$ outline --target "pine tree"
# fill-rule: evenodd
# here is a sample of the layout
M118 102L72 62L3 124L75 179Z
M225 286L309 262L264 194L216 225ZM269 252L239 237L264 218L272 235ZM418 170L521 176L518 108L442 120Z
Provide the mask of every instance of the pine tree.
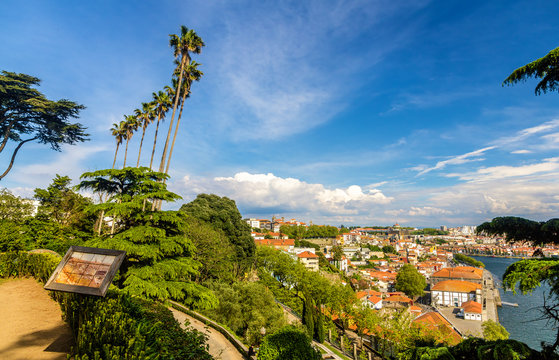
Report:
M128 167L123 169L109 169L86 173L81 176L82 182L77 186L81 189L90 189L110 195L107 202L90 206L90 210L96 212L102 210L116 221L114 234L100 237L87 244L92 246L127 251L126 258L120 269L120 276L116 281L116 285L132 295L161 300L172 299L203 308L213 307L217 302L212 292L192 281L197 274L201 264L193 259L195 247L185 234L186 220L187 214L175 211L142 210L144 200L176 201L180 196L168 191L162 181L167 175L152 171L145 167Z

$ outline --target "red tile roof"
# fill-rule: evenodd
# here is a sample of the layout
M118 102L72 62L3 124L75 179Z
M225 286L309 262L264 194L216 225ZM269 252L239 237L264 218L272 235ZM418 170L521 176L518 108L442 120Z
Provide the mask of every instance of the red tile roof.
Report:
M432 286L431 290L437 291L458 292L465 293L474 292L478 289L481 289L481 285L467 281L455 280L445 280L439 282L433 286Z
M471 267L465 266L460 266L452 268L444 268L434 273L432 276L433 277L453 278L456 279L460 278L467 279L472 279L481 280L483 276L483 270L478 268Z
M482 312L482 305L479 303L472 300L469 300L471 301L464 302L461 307L463 308L465 313L474 313L481 314Z
M318 256L308 251L305 251L297 255L300 258L318 258Z

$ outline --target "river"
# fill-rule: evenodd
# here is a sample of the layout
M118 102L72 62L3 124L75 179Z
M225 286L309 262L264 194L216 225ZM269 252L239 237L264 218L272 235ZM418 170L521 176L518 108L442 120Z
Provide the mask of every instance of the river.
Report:
M520 259L491 257L471 257L484 263L487 269L493 274L496 281L500 288L500 292L502 301L512 303L518 303L519 307L513 307L504 305L498 309L499 321L507 330L510 334L510 338L523 342L535 349L540 350L542 341L549 343L554 343L556 336L556 332L551 323L549 325L546 320L537 320L542 316L538 309L543 305L544 292L547 292L548 286L538 288L530 295L523 295L519 294L515 295L509 291L503 291L502 286L502 277L507 267Z

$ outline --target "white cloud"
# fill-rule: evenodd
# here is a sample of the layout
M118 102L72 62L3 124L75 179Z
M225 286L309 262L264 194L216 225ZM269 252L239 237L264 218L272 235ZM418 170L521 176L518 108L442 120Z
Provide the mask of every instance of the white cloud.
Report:
M435 170L439 170L444 168L448 165L455 165L462 164L475 161L481 161L485 159L479 157L485 154L485 152L496 148L495 146L490 146L484 148L473 151L468 153L453 157L449 159L437 162L435 166L431 167L425 168L418 173L417 176L423 175L431 171ZM421 169L421 165L411 169Z
M542 162L534 164L518 166L497 166L477 169L477 171L464 173L454 173L445 175L448 177L456 177L462 180L474 182L483 182L503 179L515 177L523 177L536 174L553 172L559 170L559 157L544 159Z
M40 162L19 166L15 166L11 173L6 177L6 181L9 187L13 188L24 187L43 187L50 183L57 173L58 174L72 178L74 182L78 180L80 175L84 172L89 170L84 164L86 160L91 159L106 160L101 162L106 165L111 163L112 158L108 151L108 147L103 145L82 145L76 146L65 145L60 153L52 153L54 159L49 162ZM98 156L102 152L105 157ZM11 187L10 184L18 184L15 186Z
M521 150L516 150L511 152L511 154L528 154L532 153L532 151L525 149L519 149Z
M318 214L354 215L367 213L372 205L384 205L392 202L393 198L385 195L378 189L363 190L359 185L352 185L346 188L328 188L321 184L312 184L293 178L280 178L271 173L265 174L252 174L245 172L240 172L231 177L216 177L212 179L184 177L182 183L174 185L179 193L189 192L188 197L193 197L196 193L209 192L236 199L241 207L253 209L257 211L269 211L273 209L302 213L311 212Z

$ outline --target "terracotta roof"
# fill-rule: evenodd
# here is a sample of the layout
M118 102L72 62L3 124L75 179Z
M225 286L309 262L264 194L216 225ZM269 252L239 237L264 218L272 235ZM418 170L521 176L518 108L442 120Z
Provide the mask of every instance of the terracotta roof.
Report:
M474 313L481 314L482 312L482 305L479 303L472 300L469 300L471 301L464 302L461 307L463 308L465 313Z
M375 295L380 297L381 296L381 292L373 290L366 290L364 291L360 291L356 293L357 298L360 299L364 297Z
M282 246L294 246L295 244L294 239L256 239L254 240L256 245L263 245Z
M445 319L437 312L432 311L422 315L415 319L413 323L421 324L425 326L429 330L438 330L445 334L449 335L452 341L452 345L459 343L462 339L460 335L454 330L449 322Z
M401 302L412 303L413 301L409 298L405 296L397 295L392 295L385 299L384 300L384 301L389 302Z
M458 266L460 267L448 268L444 268L434 273L431 277L455 278L472 279L476 279L481 280L483 276L483 270L478 268L471 267L465 266Z
M380 297L372 295L373 296L369 296L369 297L370 298L366 299L374 304L378 304L377 303L383 300Z
M420 307L413 305L409 307L409 311L412 312L417 312L421 313L422 311L422 309Z
M300 258L318 258L318 256L308 251L305 251L297 255Z
M467 281L455 280L445 280L439 282L433 286L432 286L431 290L438 291L445 291L460 292L465 293L474 292L478 289L481 289L481 285Z

